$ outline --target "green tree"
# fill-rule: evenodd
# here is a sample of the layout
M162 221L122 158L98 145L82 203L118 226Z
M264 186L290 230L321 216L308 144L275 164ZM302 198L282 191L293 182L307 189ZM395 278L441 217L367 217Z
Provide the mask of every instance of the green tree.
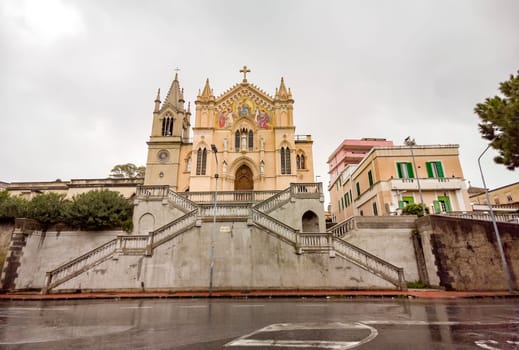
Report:
M119 193L106 190L101 191L91 191L80 194L74 197L66 209L66 224L86 230L99 230L125 228L131 228L132 204Z
M110 177L115 178L137 178L144 177L145 172L146 168L142 166L137 167L136 165L131 163L123 164L116 165L112 168L111 172Z
M27 207L27 217L38 221L46 227L63 221L64 215L65 199L65 195L51 192L37 195L28 202Z
M490 145L500 153L493 159L496 163L505 165L509 170L513 170L519 166L519 70L517 76L511 75L509 80L500 83L499 89L504 97L496 96L486 99L484 103L477 104L474 110L481 120L479 124L479 129L484 139L491 140Z
M420 217L424 215L423 212L423 208L421 204L407 204L402 210L402 214L405 215L416 215ZM426 214L429 214L429 208L425 206L425 210Z
M0 222L13 222L15 218L24 217L27 215L27 201L21 197L13 196L9 195L8 190L3 190L5 191L0 191Z

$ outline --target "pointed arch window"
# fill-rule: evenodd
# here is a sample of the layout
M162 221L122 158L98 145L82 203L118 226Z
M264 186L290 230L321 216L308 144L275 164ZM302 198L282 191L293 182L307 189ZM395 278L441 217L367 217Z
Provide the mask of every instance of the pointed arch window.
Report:
M291 174L291 168L290 149L287 147L282 147L280 151L281 159L281 174L283 175L287 174Z
M235 152L239 152L240 150L240 145L241 139L240 132L238 129L235 133Z
M199 148L197 152L197 160L196 175L206 175L207 152L206 148Z
M249 152L252 152L253 150L254 143L253 138L253 132L251 129L248 133L248 144Z
M306 169L306 161L305 156L303 153L299 153L296 157L296 165L298 170L305 169Z
M240 151L244 152L247 151L252 152L254 148L254 134L253 130L249 130L244 128L235 132L235 152L240 152Z
M162 119L162 136L172 136L173 132L174 118L170 115L165 115L167 116Z

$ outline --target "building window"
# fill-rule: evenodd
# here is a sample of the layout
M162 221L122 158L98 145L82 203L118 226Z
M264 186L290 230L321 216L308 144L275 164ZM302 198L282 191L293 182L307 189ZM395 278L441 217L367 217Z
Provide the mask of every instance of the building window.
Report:
M197 160L196 175L205 175L206 173L207 152L206 148L199 148L197 152Z
M373 212L374 216L378 216L378 211L376 202L373 202L372 204L373 208Z
M300 153L296 156L296 162L297 168L298 170L305 169L306 167L305 162L305 158L304 154Z
M171 136L173 133L174 118L168 115L166 117L162 119L162 136Z
M241 130L237 130L235 133L235 150L236 152L243 151L253 151L254 141L253 130L242 129Z
M512 203L513 202L513 198L511 193L507 193L506 195L507 201L508 203Z
M356 182L356 187L357 197L360 197L361 193L360 188L360 183L358 182Z
M405 196L401 198L403 199L399 201L399 208L402 209L406 206L410 204L414 204L414 197L410 196Z
M249 152L252 152L253 150L254 143L253 136L253 132L251 129L248 133L248 142Z
M426 166L427 172L429 178L444 178L444 173L441 162L437 161L432 161L434 162L426 162Z
M235 152L239 152L240 150L240 143L241 141L240 132L238 129L235 133Z
M285 175L287 174L291 174L291 168L290 153L290 149L287 147L282 147L280 151L281 159L281 174Z
M433 201L433 205L434 207L435 213L445 212L449 212L452 211L451 203L450 202L450 198L447 196L438 196L437 200Z
M397 162L397 167L398 177L401 179L410 178L414 178L413 168L412 167L412 163L408 162Z
M368 179L370 189L372 187L373 187L374 182L373 181L372 171L370 171L372 170L368 171Z

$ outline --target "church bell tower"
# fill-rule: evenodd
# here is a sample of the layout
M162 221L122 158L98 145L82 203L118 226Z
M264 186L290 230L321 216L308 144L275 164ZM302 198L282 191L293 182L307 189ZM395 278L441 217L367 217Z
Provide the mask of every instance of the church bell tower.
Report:
M154 109L151 135L148 143L148 151L144 184L147 185L169 185L173 191L177 191L179 186L179 175L182 171L181 166L183 160L181 154L182 145L189 143L190 118L191 114L189 105L185 109L185 102L178 78L177 72L163 103L161 105L160 94L160 89L158 90Z

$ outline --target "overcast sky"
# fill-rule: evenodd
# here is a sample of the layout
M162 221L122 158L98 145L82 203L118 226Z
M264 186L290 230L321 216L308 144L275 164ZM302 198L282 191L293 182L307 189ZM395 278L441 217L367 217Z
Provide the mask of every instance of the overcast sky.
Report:
M328 180L326 159L344 138L384 137L400 145L409 134L420 144L459 144L464 175L475 186L482 186L476 159L488 143L479 136L477 116L472 112L475 104L498 93L498 84L519 70L519 0L397 1L288 1L272 0L250 1L121 1L3 0L0 4L0 181L44 181L107 177L113 165L129 162L145 166L156 89L160 87L165 95L178 66L181 85L185 90L185 99L193 104L207 77L217 96L243 79L239 69L246 64L251 70L247 79L273 96L282 76L293 94L296 134L313 134L315 172L326 185ZM483 162L488 187L492 188L519 181L519 174L492 162L495 151L488 151Z

